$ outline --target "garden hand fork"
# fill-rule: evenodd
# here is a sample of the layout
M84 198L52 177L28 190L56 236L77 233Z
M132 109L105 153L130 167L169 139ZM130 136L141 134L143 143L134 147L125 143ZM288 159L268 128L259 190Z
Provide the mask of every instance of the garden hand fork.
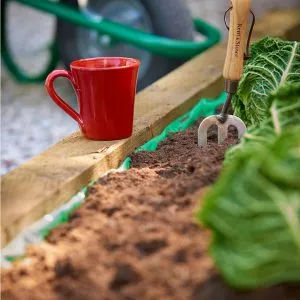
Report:
M227 114L231 101L232 96L236 92L240 78L242 76L244 60L249 57L248 52L250 40L255 21L254 15L250 8L251 4L251 0L231 0L232 6L225 12L224 19L226 27L229 29L229 34L226 57L223 72L223 76L225 80L225 90L227 94L227 98L220 114L211 116L204 119L201 123L198 130L198 145L203 146L207 145L207 132L208 128L215 124L218 128L218 144L222 144L227 137L228 131L228 127L231 125L237 128L239 138L243 135L246 130L246 127L243 121L239 118L235 116ZM248 25L249 12L251 12L253 18L251 27L249 32L248 41L246 37L246 32ZM230 26L229 28L226 22L226 14L230 11ZM244 56L244 50L246 47L247 51Z

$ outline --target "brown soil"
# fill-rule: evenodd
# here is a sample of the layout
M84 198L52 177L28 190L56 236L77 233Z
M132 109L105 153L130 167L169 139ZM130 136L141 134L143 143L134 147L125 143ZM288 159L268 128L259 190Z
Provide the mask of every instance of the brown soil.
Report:
M60 226L51 232L46 241L29 249L25 260L17 264L10 270L4 272L2 279L2 299L67 299L128 300L189 299L194 300L261 299L284 300L300 299L300 288L295 286L278 286L253 292L237 292L228 287L216 272L207 251L211 235L196 223L193 217L193 213L206 187L214 182L220 172L225 150L236 141L232 133L224 145L219 146L214 142L215 134L210 134L211 141L207 148L198 148L197 143L197 128L194 126L184 132L175 134L160 144L158 150L153 152L141 152L132 154L132 169L125 172L114 173L100 179L96 185L90 189L86 202L71 215L69 222Z

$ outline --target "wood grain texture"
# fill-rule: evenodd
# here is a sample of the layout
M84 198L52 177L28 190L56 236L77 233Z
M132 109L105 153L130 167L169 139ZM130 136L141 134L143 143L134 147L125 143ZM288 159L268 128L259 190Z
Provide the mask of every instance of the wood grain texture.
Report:
M224 62L223 78L231 80L238 80L242 77L244 61L244 56L248 35L249 29L248 31L249 25L248 27L251 5L251 0L232 0L232 9L230 12L230 18L229 29L228 42L225 63Z
M2 246L12 239L27 226L65 202L90 181L98 177L111 168L116 168L125 157L137 147L162 131L165 126L178 117L189 110L202 97L216 97L222 89L223 84L222 77L222 72L226 50L226 43L222 43L201 54L158 81L137 95L135 109L134 133L131 138L125 140L108 142L91 141L87 140L78 132L69 136L37 157L1 178L1 195L2 205L1 216L2 220L1 235ZM266 34L274 36L299 38L300 11L293 10L269 13L263 20L257 24L254 36L257 40Z

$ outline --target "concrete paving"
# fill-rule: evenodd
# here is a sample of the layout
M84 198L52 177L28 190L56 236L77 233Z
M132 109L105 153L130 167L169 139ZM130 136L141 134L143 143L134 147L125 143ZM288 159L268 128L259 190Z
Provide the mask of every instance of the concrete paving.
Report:
M4 174L46 149L77 129L77 124L54 104L46 94L43 84L20 84L14 81L9 73L2 66L1 79L1 93L2 97L1 112L1 174ZM46 56L46 47L53 35L54 21L52 17L17 4L11 4L9 22L10 40L15 56L19 58L20 63L27 69L35 71L42 66ZM193 15L205 19L218 27L226 34L223 22L223 14L228 4L228 0L187 0ZM253 7L257 16L262 15L267 9L283 7L300 6L300 0L257 0L253 0ZM74 105L74 95L70 86L63 80L58 80L57 87L59 93ZM44 51L38 51L43 46Z

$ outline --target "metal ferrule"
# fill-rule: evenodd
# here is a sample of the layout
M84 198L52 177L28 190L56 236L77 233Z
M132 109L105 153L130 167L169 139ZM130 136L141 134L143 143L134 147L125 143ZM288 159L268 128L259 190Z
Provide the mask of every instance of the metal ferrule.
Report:
M224 123L226 122L227 118L227 113L229 109L231 102L232 97L234 93L236 93L238 87L239 81L240 80L231 80L225 79L225 90L227 94L227 98L225 103L224 104L221 112L218 116L217 119L218 117L219 122Z
M234 94L237 90L239 82L239 80L233 80L225 79L225 90L227 93Z

